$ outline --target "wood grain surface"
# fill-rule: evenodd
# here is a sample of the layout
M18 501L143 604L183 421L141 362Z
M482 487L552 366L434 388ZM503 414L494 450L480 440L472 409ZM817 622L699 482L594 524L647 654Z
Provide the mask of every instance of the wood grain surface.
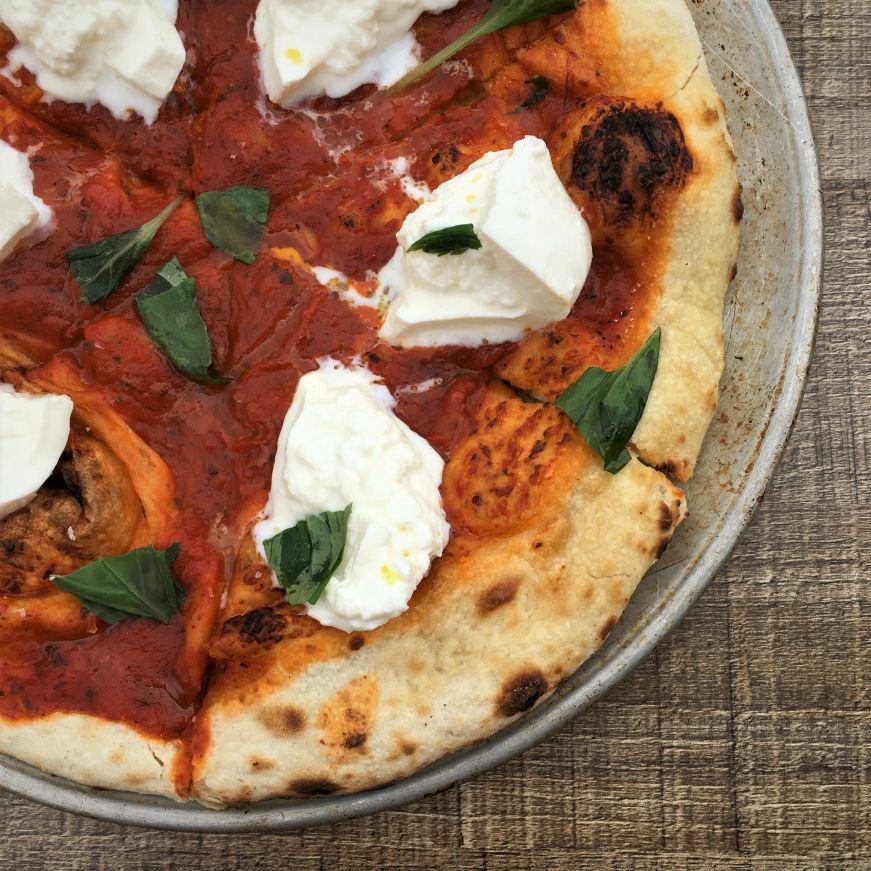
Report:
M485 776L401 810L321 829L275 836L178 835L127 829L49 810L0 791L0 870L79 869L329 869L361 871L378 868L567 869L594 867L637 869L871 869L871 478L868 465L871 394L871 0L773 0L803 77L813 117L825 191L827 263L821 320L809 387L790 445L771 487L735 554L677 632L622 685L552 739Z

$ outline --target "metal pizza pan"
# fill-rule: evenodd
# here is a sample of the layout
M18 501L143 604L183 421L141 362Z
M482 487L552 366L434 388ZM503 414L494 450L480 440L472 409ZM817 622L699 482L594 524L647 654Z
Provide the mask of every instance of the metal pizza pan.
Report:
M210 810L194 803L179 804L155 797L92 789L46 774L16 760L0 757L0 786L50 806L119 823L176 830L225 832L294 829L370 814L403 805L477 775L512 758L554 733L625 677L678 624L715 575L744 530L778 463L798 410L813 347L822 269L822 212L818 168L806 103L784 36L767 0L707 0L691 4L714 82L725 101L744 192L745 210L737 277L730 290L725 309L726 361L720 407L688 491L691 516L679 529L663 559L641 583L626 612L601 649L540 706L488 740L447 757L412 776L380 789L346 796L264 802L245 809Z

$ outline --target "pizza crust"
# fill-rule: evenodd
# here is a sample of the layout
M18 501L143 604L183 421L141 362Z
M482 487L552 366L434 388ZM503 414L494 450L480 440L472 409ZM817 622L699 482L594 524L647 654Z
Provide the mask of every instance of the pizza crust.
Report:
M444 558L420 587L408 612L373 633L348 635L335 631L309 646L309 655L321 660L298 667L299 648L308 644L305 638L289 638L246 666L257 678L240 684L217 677L195 727L206 740L205 753L193 759L192 797L210 806L237 805L277 796L306 796L367 789L400 778L457 749L488 737L538 702L598 648L619 617L641 577L659 555L686 511L682 493L661 474L634 460L616 477L603 471L599 460L576 437L548 486L550 498L536 503L537 519L523 530ZM576 483L567 494L563 489L564 475Z
M11 720L0 716L0 753L7 754L52 774L56 774L89 786L138 792L178 798L173 773L183 751L182 741L164 741L146 736L126 725L79 713L58 713L34 720Z

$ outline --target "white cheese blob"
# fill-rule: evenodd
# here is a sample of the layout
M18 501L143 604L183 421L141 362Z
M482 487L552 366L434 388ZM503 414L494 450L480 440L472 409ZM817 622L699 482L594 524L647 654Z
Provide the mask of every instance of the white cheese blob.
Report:
M178 0L0 0L0 19L16 36L18 43L8 54L8 66L2 73L10 78L22 65L32 72L47 98L91 106L99 101L119 119L126 119L131 110L139 113L148 124L153 123L161 105L173 87L185 61L185 48L174 25Z
M34 498L39 488L52 473L66 446L70 429L70 418L73 408L73 401L67 395L36 395L16 392L10 384L0 384L0 519L25 506Z
M455 6L458 0L297 0L260 0L257 10L254 31L260 50L260 63L265 90L272 101L286 108L301 100L324 93L335 98L343 96L367 82L388 87L419 63L420 51L411 29L418 17L425 12L438 13Z
M439 186L419 208L407 216L397 236L399 247L380 275L391 303L379 334L390 343L405 347L453 344L469 346L518 340L526 329L537 329L566 317L584 285L593 258L589 228L555 173L546 144L536 137L526 137L507 150L488 153L462 173ZM445 256L406 250L426 234L449 227L471 223L483 247Z
M254 527L254 537L259 551L265 559L264 541L311 515L352 506L343 560L316 604L306 606L308 614L321 623L347 631L374 629L405 611L412 593L429 569L432 559L441 555L450 535L439 493L444 463L435 450L394 415L391 393L366 368L347 368L327 358L320 369L302 376L279 436L266 517Z
M42 199L35 195L33 188L34 177L28 157L5 142L0 141L0 262L9 256L21 240L47 230L51 224L52 212Z

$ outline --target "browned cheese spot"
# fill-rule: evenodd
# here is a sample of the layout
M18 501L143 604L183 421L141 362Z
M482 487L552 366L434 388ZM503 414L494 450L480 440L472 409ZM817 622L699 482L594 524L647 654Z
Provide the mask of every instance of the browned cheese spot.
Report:
M349 635L348 644L349 650L356 651L363 647L365 643L364 637L360 634L356 634Z
M478 599L477 610L479 615L486 616L513 600L520 585L520 579L515 577L498 582L483 592Z
M536 669L521 673L510 679L504 684L497 702L497 712L504 717L511 717L528 710L544 695L548 688L547 682L540 670Z
M557 466L572 447L571 424L553 406L529 403L513 398L499 402L489 411L476 432L459 445L444 470L443 492L449 523L479 535L495 535L520 525L547 505L547 500L556 495Z

